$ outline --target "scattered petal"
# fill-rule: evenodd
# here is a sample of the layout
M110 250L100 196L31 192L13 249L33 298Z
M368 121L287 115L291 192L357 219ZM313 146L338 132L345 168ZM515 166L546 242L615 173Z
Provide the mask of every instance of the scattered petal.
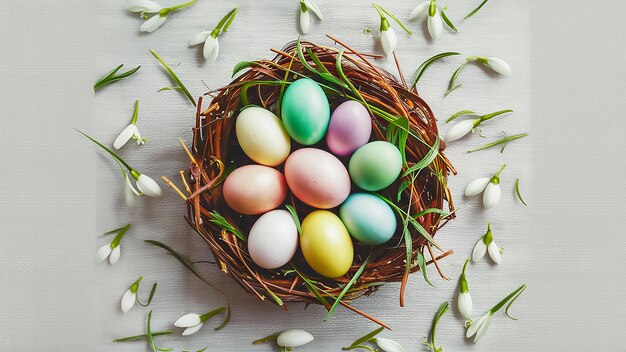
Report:
M199 323L199 324L187 328L182 332L182 336L187 336L193 334L197 332L202 328L203 324L204 323Z
M500 74L505 75L507 76L511 74L511 70L509 65L503 60L499 58L492 57L488 57L487 60L488 60L486 64L488 66L496 72Z
M179 327L186 327L184 328L195 326L201 323L201 316L195 313L189 313L185 315L184 315L174 322L174 326Z
M477 320L473 321L468 329L467 328L466 334L466 338L469 338L475 335L485 322L486 320L490 319L491 315L490 312L488 312L482 316Z
M314 337L308 332L304 330L300 329L292 329L282 332L277 338L277 344L282 347L293 348L301 346L306 344L314 340Z
M163 8L159 4L153 1L147 0L127 0L127 10L131 12L141 12L154 13L158 12Z
M380 33L380 38L383 49L385 56L389 56L395 49L397 45L397 37L393 28L389 27L384 31Z
M487 250L487 247L483 240L482 236L474 247L472 254L472 261L475 262L479 262L484 256Z
M161 196L162 192L160 186L153 179L148 176L141 174L136 181L138 190L147 196L154 197Z
M464 192L465 196L473 196L479 194L484 191L487 186L490 182L490 178L484 177L486 178L480 178L473 181L468 184Z
M447 144L451 142L459 139L471 132L474 127L475 120L464 120L451 127L448 131L444 139Z
M486 333L490 325L492 315L488 313L487 312L488 317L481 325L478 329L478 330L474 339L474 343L477 343Z
M415 8L411 13L409 17L409 20L419 19L424 18L427 16L430 4L430 1L426 1L416 6Z
M323 16L320 9L319 8L315 3L309 0L305 0L304 2L308 9L314 13L318 19L323 20Z
M104 261L111 253L112 249L110 245L111 244L107 244L102 246L97 250L96 257L97 262L100 263Z
M473 308L473 304L471 296L469 292L464 292L459 294L457 302L459 311L467 320L471 320L471 317Z
M437 10L436 8L435 13L433 16L428 16L427 26L430 35L433 40L437 40L440 36L442 32L443 26L441 15L438 8Z
M122 130L115 140L113 144L114 149L119 149L125 145L132 137L135 133L138 133L138 130L135 124L130 124L123 130Z
M489 255L493 261L498 265L501 261L501 256L500 249L495 242L495 241L491 240L493 241L488 245L487 244L487 248Z
M119 245L114 248L113 247L109 258L109 263L112 265L116 264L120 258L121 252L121 250L120 245Z
M121 308L123 312L124 313L128 312L135 304L136 300L136 293L131 291L129 288L124 294L121 301Z
M219 51L219 43L218 38L215 38L211 36L209 36L209 37L206 41L203 48L203 55L205 59L211 63L215 62L217 58Z
M152 32L159 28L166 21L167 17L165 16L161 16L157 14L153 16L144 22L140 27L140 31L143 32Z
M491 208L498 204L500 199L501 193L501 189L499 184L495 184L491 181L486 187L483 194L483 204L485 209Z
M300 12L299 22L301 31L302 35L307 33L310 26L311 19L310 18L310 11L300 11Z
M200 44L206 42L210 35L211 31L204 31L194 35L191 39L188 46L192 46Z
M379 348L380 347L383 351L388 352L406 352L402 345L394 340L382 338L376 338L375 341Z

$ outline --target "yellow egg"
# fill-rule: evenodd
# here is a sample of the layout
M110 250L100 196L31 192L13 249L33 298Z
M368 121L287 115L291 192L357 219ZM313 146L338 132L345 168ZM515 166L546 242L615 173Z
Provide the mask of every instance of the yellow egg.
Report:
M287 158L290 152L291 142L290 138L285 129L281 120L274 114L270 111L260 107L254 106L250 106L241 111L237 117L236 124L236 134L238 142L246 155L251 159L257 163L268 166L277 166L283 163Z
M312 212L305 217L301 225L302 231L302 235L300 238L300 245L304 256L308 264L318 273L329 278L336 278L345 275L352 265L354 253L353 245L349 234L346 228L340 219L332 212L325 210L318 210Z

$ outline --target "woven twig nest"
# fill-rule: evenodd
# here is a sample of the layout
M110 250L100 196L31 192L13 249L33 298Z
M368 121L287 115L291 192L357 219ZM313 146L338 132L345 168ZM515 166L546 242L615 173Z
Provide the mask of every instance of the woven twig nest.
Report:
M433 237L438 229L453 216L454 207L446 183L447 176L454 170L443 154L444 143L439 141L437 125L432 111L415 89L409 90L402 75L399 81L391 74L373 65L369 60L379 56L360 54L331 37L344 50L302 42L290 43L281 50L272 50L277 54L274 59L243 63L235 67L237 71L247 70L223 88L207 93L213 99L205 109L200 98L193 137L190 195L188 199L189 221L209 246L220 269L231 277L248 292L282 306L289 302L321 303L329 310L343 291L343 297L338 303L377 322L374 318L349 305L353 299L371 294L386 282L401 282L400 301L402 306L408 274L451 253L443 251L426 237ZM390 242L374 247L354 242L354 261L346 275L333 279L322 277L310 269L300 252L285 266L272 270L262 269L251 260L246 243L235 234L246 235L258 217L238 214L227 205L222 194L222 183L228 172L238 167L252 163L242 151L235 134L235 123L240 110L247 104L254 104L275 112L277 101L282 91L280 82L291 82L303 77L308 77L320 83L324 89L332 110L341 103L348 100L365 101L371 109L372 133L370 141L387 139L390 126L398 133L406 132L405 163L401 176L390 186L378 193L393 201L409 215L422 214L404 227L405 220L400 215L396 232ZM403 176L406 169L425 159L430 150L435 152L433 161L414 175L414 182L410 185L408 176ZM300 220L314 209L289 194L285 203L293 206ZM407 240L410 245L410 260L407 271ZM302 147L292 143L292 151ZM422 252L430 259L423 261ZM369 255L368 264L361 265ZM325 148L321 141L317 148ZM356 273L358 278L350 284ZM416 223L425 231L420 232ZM450 213L444 214L444 207ZM277 169L283 171L281 164Z

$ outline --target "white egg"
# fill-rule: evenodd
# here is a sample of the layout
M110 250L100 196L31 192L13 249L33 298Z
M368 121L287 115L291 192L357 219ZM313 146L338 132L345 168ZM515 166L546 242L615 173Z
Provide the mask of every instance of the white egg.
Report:
M248 251L253 261L262 268L269 269L279 268L289 262L296 252L298 244L298 234L296 225L291 214L285 210L274 210L266 213L259 218L254 224L249 232L248 241Z

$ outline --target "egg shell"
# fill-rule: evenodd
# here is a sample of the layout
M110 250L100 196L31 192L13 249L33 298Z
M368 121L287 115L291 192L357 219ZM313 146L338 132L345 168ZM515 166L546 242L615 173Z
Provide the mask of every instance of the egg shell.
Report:
M372 128L372 124L370 116L366 108L360 103L356 101L346 101L338 106L333 112L330 119L326 140L328 147L333 154L340 156L349 156L360 147L368 142L370 138Z
M396 230L397 224L396 218L394 213L390 206L377 196L367 193L352 193L341 206L339 210L340 218L346 227L350 235L360 242L371 245L378 245L389 241L393 236Z
M236 169L228 175L223 185L223 195L226 202L232 209L242 214L249 215L261 214L278 207L285 200L287 192L287 186L283 174L275 169L266 166L258 165L246 165Z
M249 158L257 163L268 166L276 166L282 164L289 155L291 146L291 140L284 127L281 120L269 110L255 106L251 106L242 110L237 117L236 122L236 135L239 143L244 152Z
M336 278L345 275L352 265L354 254L354 250L351 238L346 228L340 219L332 212L325 210L316 210L307 215L304 219L301 225L302 234L300 238L300 245L306 261L313 270L322 275L329 278Z
M322 209L326 209L338 206L349 196L351 186L350 177L344 165L335 156L321 149L309 148L304 148L296 151L291 154L286 161L284 170L286 181L294 195L303 202L311 206Z
M303 145L313 145L323 139L326 133L328 127L330 116L330 109L328 99L318 83L308 78L301 78L290 84L283 94L281 105L281 115L284 126L288 133L294 140Z
M285 210L274 210L266 213L257 219L249 232L247 244L249 253L253 261L262 268L269 269L273 269L281 267L289 262L296 252L298 245L298 233L296 225L291 214Z
M385 188L392 184L398 177L401 171L402 165L402 157L397 147L389 142L383 141L375 141L366 144L358 149L352 156L349 163L349 173L352 180L355 184L364 190L369 191L377 191Z

